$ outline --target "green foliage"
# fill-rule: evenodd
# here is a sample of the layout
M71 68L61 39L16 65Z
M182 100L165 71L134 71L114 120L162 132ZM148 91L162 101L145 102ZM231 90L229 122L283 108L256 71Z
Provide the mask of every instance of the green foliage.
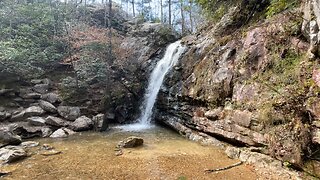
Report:
M32 77L41 75L44 71L36 64L54 62L60 60L64 56L64 52L67 45L65 42L58 38L59 35L63 35L64 30L63 27L63 19L58 19L57 15L63 12L57 8L54 12L53 9L52 4L46 3L45 1L36 3L18 3L10 1L1 1L0 12L0 60L0 71L7 71L27 77Z
M267 9L266 14L266 15L268 18L273 16L274 15L279 13L289 8L291 8L297 5L298 3L298 1L296 0L271 0L270 4Z

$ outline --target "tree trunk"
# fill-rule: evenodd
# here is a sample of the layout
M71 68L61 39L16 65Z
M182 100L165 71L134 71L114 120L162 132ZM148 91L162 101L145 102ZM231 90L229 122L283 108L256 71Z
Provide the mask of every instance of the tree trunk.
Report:
M133 13L133 17L135 17L135 4L134 0L131 1L132 5Z
M194 26L193 24L192 11L192 3L193 5L192 0L189 0L189 13L190 27L190 32L193 33L193 27L194 29L193 25Z
M108 24L107 23L107 1L105 1L104 6L104 27L106 28Z
M169 20L169 26L171 26L171 17L172 19L171 14L171 0L168 1L169 12L167 13L169 13L169 17L168 22Z
M160 20L162 24L164 20L163 17L163 0L160 0Z
M112 21L112 0L109 0L109 5L108 20L108 31L109 45L109 49L108 47L110 60L109 63L110 61L112 65L113 60L112 49L112 23L111 25Z
M184 11L183 7L184 9L183 4L183 0L180 0L180 5L181 19L181 26L182 30L181 28L182 32L182 36L185 32L185 22Z

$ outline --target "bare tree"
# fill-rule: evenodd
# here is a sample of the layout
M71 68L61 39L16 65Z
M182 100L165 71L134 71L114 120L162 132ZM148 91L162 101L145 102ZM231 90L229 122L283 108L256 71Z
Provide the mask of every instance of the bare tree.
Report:
M183 0L179 0L180 2L180 6L181 20L181 26L182 34L186 33L185 32L185 24L184 9L184 5Z
M171 7L172 3L171 0L168 0L168 6L169 10L168 11L169 15L168 16L169 26L171 26L172 22L172 18L171 20L172 16Z
M135 1L133 0L131 1L133 13L133 17L135 17Z

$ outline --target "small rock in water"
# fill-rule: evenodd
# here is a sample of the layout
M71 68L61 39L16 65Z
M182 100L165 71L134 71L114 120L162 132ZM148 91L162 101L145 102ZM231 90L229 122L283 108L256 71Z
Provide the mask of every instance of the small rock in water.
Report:
M115 153L116 156L120 156L123 155L123 151L121 149L119 150Z
M31 141L24 141L26 142L22 142L21 145L23 148L28 148L35 147L39 146L39 142Z
M50 150L54 149L54 147L48 144L43 144L40 149L43 150Z
M232 159L236 159L239 158L241 151L240 149L235 147L229 146L228 146L225 151L225 152L228 157Z
M62 152L57 150L51 149L53 150L44 151L40 153L40 154L44 156L48 156L57 155L61 153Z
M122 148L131 148L135 147L142 146L144 141L143 138L139 137L138 137L133 136L129 137L124 140L119 142L117 147Z

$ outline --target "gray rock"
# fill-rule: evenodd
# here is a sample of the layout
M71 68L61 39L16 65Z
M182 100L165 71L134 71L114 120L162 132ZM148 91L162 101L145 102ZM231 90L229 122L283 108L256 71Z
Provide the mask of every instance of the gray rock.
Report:
M21 111L19 112L14 112L13 115L12 115L10 120L11 122L22 121L24 120L25 111Z
M42 137L48 137L53 133L51 129L48 127L42 127L41 129L42 133Z
M20 95L22 98L27 99L40 99L41 95L42 94L36 93L26 93L28 94L24 94Z
M312 132L312 142L315 143L320 144L320 129L319 128L315 128Z
M102 127L104 119L104 114L99 114L95 116L94 116L92 120L93 120L93 128L95 131L99 131Z
M51 138L64 138L68 137L68 135L63 129L59 129L57 130L50 135Z
M41 100L39 102L39 106L44 110L48 112L55 113L57 112L57 108L49 102Z
M0 89L0 93L1 97L3 95L9 94L15 91L12 89Z
M30 148L39 146L39 142L31 141L24 141L26 142L22 142L20 146L22 146L24 148Z
M20 136L21 136L22 139L27 139L37 137L42 137L42 128L44 127L36 126L31 126L26 122L25 122L17 124L15 127L12 128L12 132Z
M21 137L12 133L12 132L7 131L3 130L0 130L0 148L1 146L12 145L19 145L21 142Z
M44 118L40 117L30 117L27 119L30 125L39 126L45 126L46 125L45 121L46 122Z
M67 128L61 128L59 129L54 132L53 133L50 137L53 138L65 138L69 136L70 135L76 134L77 133Z
M34 91L41 94L47 93L49 89L49 85L47 84L36 84L33 88Z
M39 116L45 113L45 112L41 107L37 106L32 106L24 110L24 117Z
M36 84L34 85L39 84L43 84L50 85L51 81L50 79L46 78L44 79L35 79L31 80L31 83Z
M80 117L80 108L78 107L63 106L59 106L58 109L58 111L59 115L67 119L68 120L74 121L75 120L79 117Z
M228 146L225 151L226 154L229 158L234 159L238 159L240 156L240 152L242 151L238 148L230 146Z
M143 138L139 137L138 137L133 136L129 137L124 140L119 142L117 147L120 148L131 148L135 147L142 146L144 142Z
M8 112L0 112L0 121L5 120L11 117L11 114Z
M52 116L48 116L45 120L45 123L49 125L58 127L62 127L67 125L67 122L64 120L60 118Z
M318 33L319 29L319 28L316 21L314 20L310 21L310 25L309 23L310 29L310 34L314 34Z
M42 82L42 80L40 79L35 79L31 80L31 83L34 84L41 84Z
M51 103L54 103L61 102L61 99L58 94L54 93L46 93L48 94L43 94L41 97L41 99L47 101Z
M20 146L7 146L0 149L0 160L5 162L8 163L14 162L23 158L27 157L27 154L25 150Z
M89 118L85 116L82 116L78 118L73 122L72 122L70 126L72 130L76 131L80 131L89 130L93 128L93 121Z
M70 129L66 128L60 128L63 130L69 135L73 135L77 133L76 132Z

